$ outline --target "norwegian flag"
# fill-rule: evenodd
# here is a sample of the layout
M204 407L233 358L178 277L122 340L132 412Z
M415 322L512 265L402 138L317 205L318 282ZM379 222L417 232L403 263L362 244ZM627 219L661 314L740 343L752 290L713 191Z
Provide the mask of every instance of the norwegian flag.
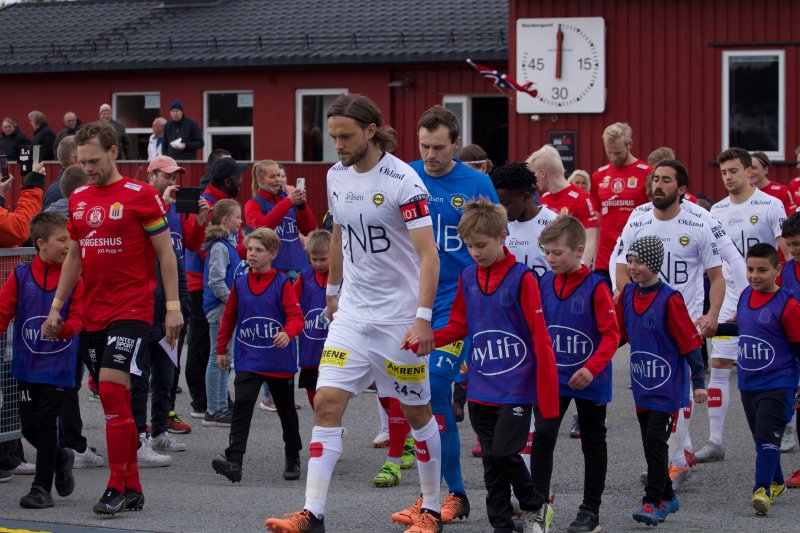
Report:
M492 82L495 87L502 89L521 91L529 94L533 97L537 96L538 91L532 87L534 82L529 82L523 85L519 84L506 74L497 70L477 64L468 59L465 61L471 66L484 78Z

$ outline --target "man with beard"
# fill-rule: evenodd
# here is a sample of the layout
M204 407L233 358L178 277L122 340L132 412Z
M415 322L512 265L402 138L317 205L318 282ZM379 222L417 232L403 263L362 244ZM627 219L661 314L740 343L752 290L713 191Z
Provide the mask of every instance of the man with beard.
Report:
M664 160L659 162L653 174L653 209L637 217L631 217L623 230L619 242L616 277L616 289L620 294L629 280L625 269L618 265L627 263L626 249L634 240L646 235L657 235L664 243L664 260L658 277L683 295L690 316L697 326L702 336L710 338L715 332L725 291L725 282L722 275L721 262L714 232L709 224L681 207L680 201L688 186L688 171L679 161ZM679 453L671 454L672 465L671 474L674 483L682 481L688 474L689 462L682 447ZM705 271L711 283L709 312L703 316L703 302L704 298L703 275ZM673 438L676 442L682 442L683 435L688 429L688 424L683 417L679 417L678 431Z

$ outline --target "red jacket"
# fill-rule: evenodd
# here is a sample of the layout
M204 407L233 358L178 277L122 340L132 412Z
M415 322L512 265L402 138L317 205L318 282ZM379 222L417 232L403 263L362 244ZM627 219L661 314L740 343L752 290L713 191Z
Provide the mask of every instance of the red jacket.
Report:
M83 282L80 278L72 294L67 317L63 324L58 339L70 338L78 334L83 328L84 301L83 296L84 291ZM0 334L6 331L10 322L15 318L17 301L19 297L17 283L13 270L0 291ZM31 271L36 282L41 288L48 291L56 289L60 276L62 264L58 263L44 262L37 254L31 264Z
M29 227L29 223L32 217L41 210L43 194L43 189L36 187L26 188L21 190L16 209L13 212L0 206L0 247L16 247L20 245L29 238L30 234Z
M554 418L560 415L558 380L557 368L551 340L544 320L538 286L533 274L529 272L523 277L520 292L520 304L534 344L533 349L537 363L537 382L538 406L544 418ZM452 307L448 325L441 329L434 331L435 345L439 347L464 338L469 334L467 324L465 299L459 278L457 293ZM508 249L504 247L505 256L487 268L478 266L478 281L483 292L494 292L501 283L510 269L518 262L515 257Z
M245 205L245 219L249 227L254 229L262 227L266 227L274 230L280 224L282 220L295 205L288 196L282 199L278 196L263 189L259 189L259 195L271 203L275 204L275 207L267 213L263 214L257 201L253 199L247 201ZM317 228L317 224L311 211L307 204L296 207L296 216L299 230L301 234L308 234Z

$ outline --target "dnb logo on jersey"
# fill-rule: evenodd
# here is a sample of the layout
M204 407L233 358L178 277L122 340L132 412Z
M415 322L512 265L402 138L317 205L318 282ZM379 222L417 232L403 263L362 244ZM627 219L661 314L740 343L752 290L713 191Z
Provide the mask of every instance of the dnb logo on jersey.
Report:
M689 245L690 241L689 237L684 235L684 236L679 237L679 244L685 247L685 246Z
M639 351L632 353L630 357L630 369L631 377L642 389L649 390L654 390L664 385L668 381L672 374L672 370L668 361L662 357L649 352Z
M32 354L43 355L54 355L62 352L72 345L73 338L67 339L60 339L50 340L42 337L42 326L47 319L47 316L35 316L26 320L22 327L22 339L25 345Z
M451 196L451 206L457 209L461 209L466 201L466 199L463 195L459 194L455 194Z
M575 329L564 326L556 325L552 325L547 328L552 340L553 349L557 355L557 366L562 367L571 367L581 365L590 358L594 351L594 345L591 339L583 333Z
M738 343L738 366L744 371L753 372L761 370L771 365L775 359L775 349L770 343L764 340L753 336L745 335L740 335Z
M315 308L306 313L304 320L304 324L303 335L310 340L326 340L328 328L323 318L324 312L324 308Z
M372 201L375 206L379 206L383 204L385 201L385 197L383 193L380 192L373 194Z
M516 335L502 330L485 330L473 335L472 362L480 374L487 376L501 375L512 371L521 365L528 355L526 346L522 339Z
M283 326L276 320L266 317L250 317L242 322L237 331L237 335L239 342L249 347L266 349L274 347L273 337L282 331Z
M749 220L750 220L751 224L755 225L756 224L758 223L759 219L760 218L756 215L752 215Z

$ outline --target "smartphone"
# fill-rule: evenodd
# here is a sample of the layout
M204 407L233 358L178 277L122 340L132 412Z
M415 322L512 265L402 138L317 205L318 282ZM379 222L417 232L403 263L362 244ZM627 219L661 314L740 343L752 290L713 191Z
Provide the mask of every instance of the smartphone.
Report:
M20 176L26 176L33 170L31 166L31 162L32 148L30 145L21 145L19 149L19 158L18 156L19 172Z
M41 146L39 145L34 145L33 148L33 160L32 167L34 170L38 168L40 163Z
M0 175L2 176L2 180L5 181L10 178L8 167L7 155L0 155Z
M198 203L203 189L199 188L181 188L176 191L176 212L181 213L199 213L200 207Z

